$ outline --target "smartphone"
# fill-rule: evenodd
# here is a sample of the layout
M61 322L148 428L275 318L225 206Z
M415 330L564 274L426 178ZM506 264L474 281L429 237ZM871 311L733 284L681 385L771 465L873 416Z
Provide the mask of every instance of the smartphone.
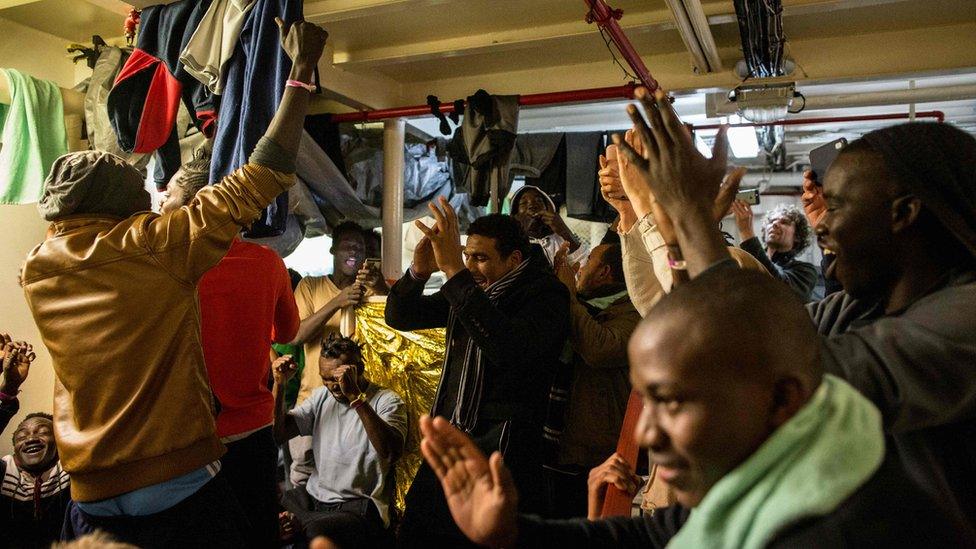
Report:
M848 142L845 138L841 138L811 150L810 155L810 160L811 170L818 185L823 185L823 181L827 170Z
M748 189L739 191L736 196L736 200L741 200L745 202L750 205L758 205L760 201L759 189Z
M380 267L381 262L381 258L366 258L362 267L371 269Z

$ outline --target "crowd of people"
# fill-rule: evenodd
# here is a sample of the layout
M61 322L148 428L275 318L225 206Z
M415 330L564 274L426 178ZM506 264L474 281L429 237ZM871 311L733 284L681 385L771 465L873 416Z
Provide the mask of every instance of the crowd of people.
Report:
M47 547L57 540L142 547L833 547L976 546L976 370L976 139L948 124L906 124L874 131L846 146L821 182L805 179L803 205L769 211L757 238L749 205L734 200L744 170L728 170L726 134L720 130L711 157L702 156L662 90L636 92L643 109L627 107L634 126L608 146L599 164L600 193L617 214L606 239L591 248L568 228L551 197L534 186L515 192L511 214L489 214L471 222L463 239L457 214L445 198L429 205L433 223L415 222L423 237L405 274L388 287L374 262L377 235L349 221L332 229L333 274L296 280L273 251L237 238L268 204L292 185L309 91L290 85L270 125L245 166L212 186L205 154L186 165L170 180L164 201L153 214L139 172L111 154L95 151L66 154L53 165L39 209L51 224L47 239L30 253L20 275L25 296L55 370L54 414L31 413L13 429L14 454L0 459L0 547ZM341 313L370 294L386 295L385 321L393 330L447 329L443 370L429 414L420 419L422 463L399 511L392 498L394 466L407 449L408 417L402 396L366 377L363 345L340 332ZM30 344L1 335L0 429L20 410L17 395L36 357ZM328 35L313 23L282 26L282 46L293 63L290 79L309 83ZM838 291L808 304L819 271L796 257L815 238L827 257L822 275ZM642 501L635 516L600 516L608 489ZM743 240L732 246L717 227L731 213ZM615 452L628 439L646 450L636 461ZM447 280L434 294L424 290L436 271ZM634 431L622 431L627 416L637 417Z

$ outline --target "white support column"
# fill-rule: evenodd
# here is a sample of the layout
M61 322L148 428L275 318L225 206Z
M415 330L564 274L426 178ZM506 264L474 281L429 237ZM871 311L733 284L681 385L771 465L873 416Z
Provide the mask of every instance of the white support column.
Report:
M398 279L402 274L403 219L404 171L405 120L400 118L385 121L383 134L384 152L383 168L384 172L382 214L382 270L385 279Z

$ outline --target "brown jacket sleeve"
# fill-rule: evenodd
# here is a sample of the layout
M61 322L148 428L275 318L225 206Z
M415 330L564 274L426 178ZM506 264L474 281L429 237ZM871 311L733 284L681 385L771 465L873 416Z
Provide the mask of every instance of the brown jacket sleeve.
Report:
M624 369L628 368L627 345L630 337L641 318L636 309L631 306L625 308L614 305L610 307L621 310L621 314L616 314L602 322L596 320L577 300L570 300L572 347L590 368L620 368Z
M220 183L203 188L187 206L164 215L147 214L138 226L141 243L161 266L177 278L189 284L195 284L204 273L220 261L241 229L256 220L262 210L294 183L294 175L281 173L256 164L247 164L226 177Z

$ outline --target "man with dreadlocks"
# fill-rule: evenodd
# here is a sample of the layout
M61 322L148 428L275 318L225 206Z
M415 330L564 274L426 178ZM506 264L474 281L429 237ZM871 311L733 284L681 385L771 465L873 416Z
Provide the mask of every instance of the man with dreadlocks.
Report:
M740 247L758 260L771 274L785 282L805 301L809 300L813 289L817 281L817 270L812 264L796 259L797 255L803 252L809 244L812 233L809 223L803 213L793 205L781 205L769 211L764 218L761 231L762 244L753 229L753 213L751 207L743 200L735 200L732 205L732 210L736 220L741 239Z
M826 211L815 230L821 244L837 253L832 270L845 289L807 307L820 335L821 360L826 371L848 381L879 408L889 440L888 449L899 459L915 482L972 528L976 515L976 399L976 241L976 139L947 123L909 123L870 132L844 149L827 172L824 189ZM622 148L627 161L636 166L669 218L676 220L678 240L692 278L719 269L737 268L727 258L722 239L715 237L709 207L726 169L726 140L720 132L716 154L708 160L696 150L663 93L638 90L651 124L632 106L628 110L643 141L655 143L654 154L637 155L626 143Z

